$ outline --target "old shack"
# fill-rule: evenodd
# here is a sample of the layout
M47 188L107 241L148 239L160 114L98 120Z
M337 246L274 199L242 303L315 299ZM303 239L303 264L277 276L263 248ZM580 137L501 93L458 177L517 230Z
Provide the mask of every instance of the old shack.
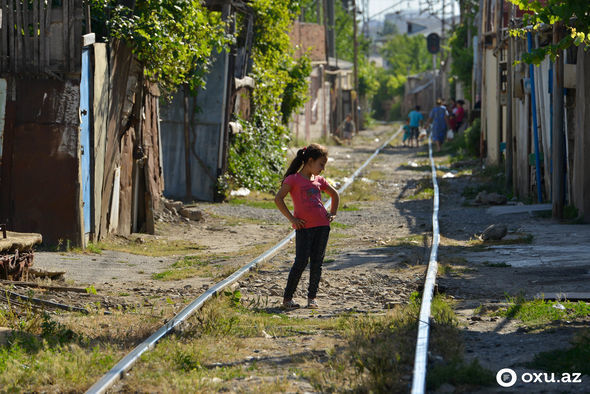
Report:
M84 9L82 0L65 0L60 3L36 1L30 2L1 2L2 15L0 27L0 115L1 166L0 191L0 216L12 231L41 233L46 244L70 243L83 246L88 240L97 240L112 232L125 234L138 230L153 231L153 211L162 189L159 155L159 132L157 118L158 88L142 78L142 67L134 60L130 50L121 42L114 42L107 56L106 44L96 42L95 36L84 27ZM39 30L27 27L39 25Z

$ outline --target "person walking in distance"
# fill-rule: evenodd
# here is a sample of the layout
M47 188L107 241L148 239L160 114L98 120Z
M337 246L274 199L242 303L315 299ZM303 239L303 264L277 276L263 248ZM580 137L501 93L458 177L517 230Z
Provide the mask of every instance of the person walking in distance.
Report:
M419 145L419 128L424 118L420 110L420 106L417 105L414 110L413 110L408 114L409 122L409 126L411 130L410 143L410 148L412 145L412 141L416 141L415 142L417 148Z
M448 112L446 108L443 104L443 100L439 98L436 101L437 106L432 109L429 115L428 123L432 125L432 131L431 135L436 144L436 152L440 151L442 145L445 139L447 129L448 117Z
M345 118L345 120L343 124L343 140L349 144L350 146L352 139L352 138L355 132L355 126L353 121L352 120L352 116L351 114L347 114Z
M318 309L316 298L322 271L322 266L330 230L330 223L336 215L339 204L339 193L319 174L324 170L328 157L328 152L326 148L315 143L298 150L285 175L281 186L275 197L275 203L280 211L291 223L296 232L296 253L295 260L288 277L283 299L283 307L287 309L299 308L298 304L292 300L300 279L308 263L310 264L310 276L307 308ZM326 192L332 199L330 212L327 211L322 203L321 196L322 191ZM289 192L293 201L294 213L290 211L283 200Z

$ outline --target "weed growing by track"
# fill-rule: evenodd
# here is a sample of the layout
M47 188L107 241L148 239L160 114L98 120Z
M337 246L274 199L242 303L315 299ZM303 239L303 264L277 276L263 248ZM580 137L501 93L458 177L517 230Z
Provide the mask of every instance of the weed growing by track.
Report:
M96 244L95 247L104 250L110 250L123 252L132 254L148 256L166 256L186 254L191 254L206 248L193 242L185 240L178 240L158 239L143 235L141 236L127 238L123 237L112 237Z
M586 375L590 375L590 363L587 361L590 360L590 329L586 329L577 333L572 340L572 346L566 349L559 349L552 351L544 352L537 354L531 362L526 365L527 367L539 369L560 374L564 372L577 372Z
M506 298L510 305L506 308L500 310L494 314L511 319L517 319L521 321L526 325L532 327L541 326L551 322L568 320L569 321L590 316L590 304L582 301L574 302L565 300L561 301L552 301L541 299L526 301L522 295L517 296L510 296Z
M34 310L29 307L17 310L10 305L0 310L0 326L11 329L3 332L0 348L0 387L7 392L79 392L87 388L93 376L98 376L106 371L116 357L116 351L112 345L100 347L82 333L73 329L68 325L60 323L47 313ZM82 318L89 319L89 315Z
M292 317L278 309L266 307L264 303L244 302L239 292L227 292L209 303L184 325L183 331L163 340L153 351L144 355L124 383L127 388L140 387L146 390L154 389L166 391L212 391L229 390L240 391L241 382L252 387L253 380L261 392L289 391L293 389L291 379L279 378L284 371L309 381L317 391L338 391L345 387L349 390L364 392L381 392L406 391L411 378L420 299L416 292L407 306L395 308L379 315L348 313L330 317L320 317L314 313L304 318ZM462 348L457 327L457 319L445 299L438 296L434 299L431 344L431 352L452 365L460 365ZM310 346L293 347L293 343L300 343L301 335ZM440 379L432 387L438 387L445 379ZM458 380L457 385L466 383Z

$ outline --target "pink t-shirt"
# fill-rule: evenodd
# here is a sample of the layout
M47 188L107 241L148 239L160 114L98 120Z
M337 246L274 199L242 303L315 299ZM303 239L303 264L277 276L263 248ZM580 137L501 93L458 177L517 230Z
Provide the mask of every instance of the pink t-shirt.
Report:
M294 216L305 221L305 228L309 228L321 226L329 226L330 223L327 217L327 212L321 201L321 191L326 190L328 185L326 180L320 176L315 176L312 182L300 174L296 173L285 178L284 183L291 186L290 192L294 206Z

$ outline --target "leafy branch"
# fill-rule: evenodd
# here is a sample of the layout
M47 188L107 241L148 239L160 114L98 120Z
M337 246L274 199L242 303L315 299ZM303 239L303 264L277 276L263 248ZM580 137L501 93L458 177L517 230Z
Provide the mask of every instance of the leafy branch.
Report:
M523 55L523 61L530 64L538 64L548 55L554 62L560 51L574 45L578 46L583 44L590 45L590 2L587 0L548 0L544 5L538 0L508 0L527 13L524 14L522 27L515 28L510 31L511 35L519 37L524 37L529 30L537 31L541 29L543 25L553 25L557 23L562 23L567 32L560 40L557 44L552 44L536 49L529 53Z
M126 42L143 65L145 74L148 79L158 82L165 92L172 93L181 85L188 84L193 91L204 85L204 78L211 64L211 54L215 51L222 51L233 42L233 37L226 33L226 26L219 13L210 11L198 0L138 0L134 9L124 6L117 0L90 0L93 19L106 28L105 35L107 40L115 38Z

